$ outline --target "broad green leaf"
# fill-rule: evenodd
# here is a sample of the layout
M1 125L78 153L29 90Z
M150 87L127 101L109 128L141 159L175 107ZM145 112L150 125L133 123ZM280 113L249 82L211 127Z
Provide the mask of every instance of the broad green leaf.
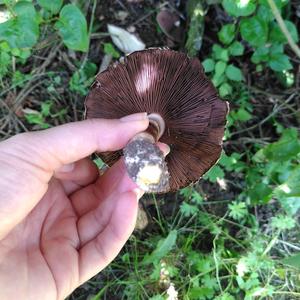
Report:
M212 79L212 81L215 87L217 87L219 86L223 83L225 79L225 75L224 74L218 75L220 74L215 74Z
M244 51L244 47L240 42L236 41L234 42L228 47L228 52L229 50L230 55L234 56L238 56L243 55Z
M260 183L255 184L248 192L248 194L252 203L255 204L263 204L268 203L268 202L272 197L272 189L265 184L260 182Z
M258 16L263 19L267 22L269 22L273 20L274 20L274 16L271 9L270 9L269 5L265 6L264 5L260 5L258 8L257 12L257 16Z
M261 46L256 49L251 58L251 61L256 64L260 63L261 62L267 62L269 58L269 53L270 49L268 47L264 46Z
M188 299L193 300L209 299L213 298L215 292L213 289L206 287L196 287L196 286L189 289L187 296L188 294Z
M282 260L282 263L288 265L292 266L300 270L300 252L296 254L286 258Z
M62 37L64 43L67 47L71 49L80 51L85 52L88 50L89 44L89 39L87 29L87 23L85 17L77 6L69 4L63 7L60 13L59 19L54 26L59 30L59 32Z
M155 263L157 262L168 254L176 244L177 236L177 230L172 230L165 239L160 240L158 243L156 248L149 256L145 257L145 258L143 262L145 264Z
M223 0L222 3L223 6L229 15L237 17L242 16L248 16L252 14L255 11L256 7L255 1L251 0Z
M202 64L206 73L211 72L214 70L215 66L215 61L212 59L208 59L210 58L206 59L202 62Z
M227 62L229 59L229 55L228 50L223 48L219 45L218 44L214 44L212 49L213 51L213 55L216 60L221 60L225 62Z
M215 74L218 76L222 75L223 74L224 74L226 67L227 66L225 62L221 61L218 61L215 66Z
M287 180L282 184L277 187L274 191L275 196L280 197L300 197L300 166L297 166L290 174Z
M235 34L236 28L234 24L227 24L226 26L225 24L219 32L218 35L219 40L224 44L230 44L233 40L235 36Z
M224 178L225 173L224 172L220 166L216 165L210 169L204 176L204 179L210 179L208 180L214 183L218 180L216 179L220 179Z
M38 39L39 35L39 19L33 4L25 1L20 1L13 7L14 17L4 23L0 24L0 41L3 40L7 42L11 48L29 48L33 47L36 43Z
M268 26L266 21L257 16L255 16L248 19L245 19L241 21L241 25L240 29L242 38L247 41L251 45L255 47L261 46L265 44L267 42L268 36Z
M219 92L221 97L223 98L231 94L232 92L232 86L229 84L225 82L226 83L221 84L221 86L219 88Z
M286 129L283 133L282 137L278 141L273 143L269 145L264 149L264 153L269 160L280 161L284 161L286 160L295 158L300 151L300 143L298 139L297 130L294 128L289 128L291 129Z
M242 73L240 69L231 64L227 66L225 73L228 79L229 78L230 80L237 81L242 81L243 77Z
M277 24L274 24L270 33L270 40L273 44L274 42L283 43L287 43L287 41L286 37L282 32L280 28ZM294 42L298 42L299 40L298 34L296 26L292 22L285 20L284 22L290 34L294 41Z
M37 1L40 6L53 14L57 14L60 10L63 4L63 0L37 0Z
M109 54L110 55L114 58L119 58L120 56L120 54L114 47L111 43L104 43L104 50L105 54Z
M278 72L285 71L289 70L293 68L292 64L290 62L289 57L285 54L283 52L283 44L276 44L272 46L270 50L270 54L268 62L268 66L269 65L271 69Z

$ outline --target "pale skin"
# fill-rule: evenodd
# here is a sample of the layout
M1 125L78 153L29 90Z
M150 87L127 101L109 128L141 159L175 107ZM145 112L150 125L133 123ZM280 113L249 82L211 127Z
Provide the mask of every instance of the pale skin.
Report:
M142 113L129 116L122 120L89 120L68 124L39 132L21 134L0 143L0 299L53 300L64 299L77 287L106 267L116 256L134 230L138 206L138 200L143 192L128 178L122 159L100 177L96 166L88 157L93 153L122 149L134 135L146 129L149 123L147 115Z

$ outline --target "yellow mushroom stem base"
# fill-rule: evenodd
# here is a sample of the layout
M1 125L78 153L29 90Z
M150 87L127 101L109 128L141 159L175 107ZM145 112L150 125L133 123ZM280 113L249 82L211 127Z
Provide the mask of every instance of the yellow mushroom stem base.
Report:
M125 163L128 174L133 181L145 192L161 193L169 191L169 174L163 153L154 143L154 140L150 139L147 134L141 134L136 136L133 140L129 142L127 146L123 149Z

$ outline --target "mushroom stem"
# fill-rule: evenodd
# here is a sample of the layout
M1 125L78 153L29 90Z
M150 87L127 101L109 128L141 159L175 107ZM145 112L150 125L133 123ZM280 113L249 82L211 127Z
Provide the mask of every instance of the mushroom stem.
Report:
M130 177L140 188L146 192L165 192L169 190L169 173L163 152L155 144L163 134L165 129L165 123L161 116L153 113L148 116L150 125L147 130L136 135L127 145L123 150L127 171Z

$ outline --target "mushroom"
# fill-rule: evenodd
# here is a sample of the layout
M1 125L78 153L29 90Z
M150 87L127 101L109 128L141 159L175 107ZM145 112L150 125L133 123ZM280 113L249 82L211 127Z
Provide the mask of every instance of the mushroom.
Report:
M156 20L164 34L172 40L176 42L182 42L182 41L184 37L184 31L181 23L181 19L177 14L166 9L162 9L157 15Z
M146 192L160 192L175 191L197 181L205 173L218 161L222 150L222 143L228 110L228 103L219 99L217 91L211 82L205 75L200 61L196 58L189 58L186 54L167 49L154 48L132 53L119 62L111 66L105 71L97 75L96 81L92 86L86 101L86 118L120 118L127 115L140 112L145 112L149 114L150 125L146 132L140 133L130 141L123 151L127 170L130 177ZM99 154L103 161L110 166L120 158L122 151ZM156 144L157 141L168 144L171 150L169 155L165 158Z

